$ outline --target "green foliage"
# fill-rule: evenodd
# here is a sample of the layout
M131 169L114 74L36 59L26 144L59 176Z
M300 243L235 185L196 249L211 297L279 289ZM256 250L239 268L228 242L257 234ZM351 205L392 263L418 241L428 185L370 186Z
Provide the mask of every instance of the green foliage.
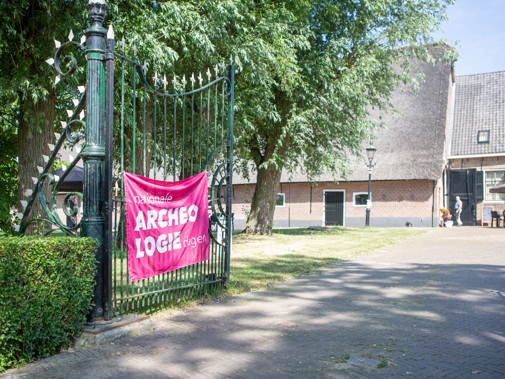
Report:
M18 177L20 189L33 189L31 177L37 174L36 166L42 162L42 157L33 156L34 147L39 143L42 149L46 147L45 143L52 143L52 134L45 133L51 125L54 115L63 115L67 107L59 105L51 110L53 102L46 99L56 97L63 102L68 99L70 91L75 91L76 80L67 80L68 87L59 86L57 95L54 86L55 71L45 61L55 54L55 40L65 41L70 31L74 29L77 39L86 27L86 0L22 0L12 2L0 1L0 99L2 106L0 110L0 129L5 148L10 151L14 150L14 156L8 153L7 160L0 163L0 228L4 233L12 230L7 212L15 203L13 195L26 199L18 189ZM28 142L28 146L24 145L18 149L19 141ZM5 133L13 138L3 139ZM2 152L6 151L2 145Z
M86 314L91 308L94 281L96 241L84 238L13 238L0 238L0 371L57 352L80 333Z
M122 50L120 39L124 37L126 54L131 57L134 45L140 62L147 61L150 75L156 72L179 76L202 70L233 58L237 68L236 89L236 131L235 152L239 162L236 166L244 168L251 160L258 169L273 165L277 170L303 168L310 177L328 170L336 174L345 173L350 153L357 153L363 141L367 141L381 124L371 122L368 113L371 108L387 110L389 97L399 83L416 81L408 65L412 56L429 59L430 54L426 47L433 32L444 18L446 7L454 0L344 0L255 1L251 0L194 0L174 1L110 0L106 23L114 26L118 49ZM64 93L56 93L52 80L56 74L44 61L54 54L54 39L64 41L72 28L78 40L87 25L85 0L24 0L0 3L0 89L18 99L19 115L32 130L22 132L35 134L44 124L43 113L35 107L27 107L25 103L53 96L66 102L77 81L66 78L58 87ZM64 113L65 107L60 105L55 111Z
M11 104L6 97L0 91L0 103L2 103L0 110L0 151L2 152L0 155L0 234L7 234L13 232L12 221L11 208L15 205L17 196L17 177L18 173L17 154L17 130L15 121L16 115L16 104Z
M430 58L426 45L432 40L431 35L445 16L446 7L452 0L407 1L399 2L395 0L353 1L320 0L272 1L204 0L200 1L154 2L147 6L141 1L108 1L111 6L107 22L113 24L118 37L125 36L127 53L131 55L132 47L136 45L141 62L146 58L151 72L172 72L178 76L200 71L219 62L227 62L232 55L237 68L236 97L236 155L244 164L253 161L257 168L272 164L279 169L293 169L302 165L309 175L314 176L328 169L336 173L345 172L349 153L358 152L362 142L368 139L381 124L371 122L367 114L371 108L385 109L389 106L388 98L400 82L415 82L408 63L412 56Z
M426 44L431 41L431 33L444 17L445 8L450 1L399 1L393 0L369 1L336 1L332 0L304 1L290 1L253 3L244 2L238 7L244 18L234 20L241 23L226 41L235 56L240 73L237 77L236 103L237 109L236 125L238 130L236 149L244 160L254 161L257 167L273 164L277 168L292 169L301 166L312 176L328 170L342 174L350 153L358 151L363 141L367 140L381 124L371 122L368 113L371 108L385 109L389 107L388 99L399 83L416 80L409 69L409 61L416 56L430 57Z
M30 99L35 102L46 97L52 89L55 73L45 60L55 55L55 48L54 39L64 41L72 28L78 36L86 27L86 0L22 0L14 2L0 2L0 87L3 91L11 89L15 93L26 99ZM27 118L32 115L22 115Z

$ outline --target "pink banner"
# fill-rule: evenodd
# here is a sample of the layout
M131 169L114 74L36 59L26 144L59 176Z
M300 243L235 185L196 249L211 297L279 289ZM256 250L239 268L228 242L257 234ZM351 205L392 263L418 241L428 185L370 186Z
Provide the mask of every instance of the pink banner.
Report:
M175 182L168 182L156 180L128 173L124 173L124 183L126 203L126 225L128 252L128 269L131 282L155 276L209 259L208 208L208 198L207 177L205 171L189 178Z

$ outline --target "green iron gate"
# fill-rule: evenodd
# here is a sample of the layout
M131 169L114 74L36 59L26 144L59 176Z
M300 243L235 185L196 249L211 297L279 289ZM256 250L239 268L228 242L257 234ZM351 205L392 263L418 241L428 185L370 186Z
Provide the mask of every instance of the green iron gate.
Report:
M58 79L76 72L77 61L71 54L65 55L68 48L73 47L86 56L86 87L82 87L80 99L74 102L75 109L68 112L69 119L62 122L63 133L56 135L56 141L44 167L39 168L40 176L34 179L35 187L24 204L24 213L18 215L21 220L20 233L24 233L32 222L41 221L52 226L48 233L59 230L69 235L90 236L101 243L96 253L97 265L93 318L108 318L121 313L159 308L178 300L199 295L227 283L229 278L233 223L231 206L233 146L234 66L221 64L196 75L167 78L156 73L149 73L147 63L139 58L133 46L133 57L126 56L124 39L117 52L111 27L108 34L103 24L108 5L103 1L90 0L88 6L90 25L80 42L73 41L74 35L70 33L68 43L56 43L57 51L54 58L46 61L57 69ZM155 179L170 181L180 180L203 171L207 172L209 187L209 230L211 248L209 260L152 278L130 283L127 268L128 258L125 235L125 202L122 178L124 172L131 172ZM80 209L71 201L77 197L82 200L82 221L70 226L62 221L57 211L56 197L64 180L81 161L84 173L82 193L76 191L66 194L61 208L67 217L75 217ZM54 163L64 146L77 149L75 158L71 158L68 166L63 168L61 177L54 175ZM32 216L30 211L35 201L40 201L46 216Z
M115 55L116 78L120 78L115 85L115 92L121 100L114 122L112 167L114 174L114 189L112 216L112 306L120 313L160 305L200 293L221 285L228 280L232 225L231 204L231 177L233 146L233 66L217 65L203 74L175 77L168 81L165 75L149 74L147 64L137 57L135 48L133 57L129 58L124 54L124 41ZM210 260L148 279L130 283L127 270L127 252L125 240L125 205L122 173L131 172L154 179L174 181L186 178L202 171L207 171L209 179L209 207L211 246Z

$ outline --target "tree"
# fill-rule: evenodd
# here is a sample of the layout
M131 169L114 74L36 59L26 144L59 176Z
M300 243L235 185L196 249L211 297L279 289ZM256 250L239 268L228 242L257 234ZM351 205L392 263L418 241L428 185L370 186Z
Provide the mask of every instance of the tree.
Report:
M17 140L19 182L17 192L19 200L27 199L27 191L34 188L32 177L39 177L37 166L44 166L43 155L50 155L48 143L54 143L54 125L57 95L54 85L55 74L44 61L54 55L54 39L60 39L72 29L79 30L83 28L85 1L54 0L46 1L23 0L14 2L1 2L0 7L0 83L2 99L15 106L11 110L17 116L9 118L4 130L17 130L16 139L9 140L9 146ZM37 213L41 210L36 205L32 212Z
M446 6L453 0L302 0L284 1L224 0L190 0L174 2L130 0L110 0L106 24L113 24L117 36L126 36L128 53L135 44L139 56L148 59L150 72L170 72L177 75L200 70L233 57L237 70L236 95L236 146L237 167L247 174L246 166L252 162L257 172L257 184L246 229L250 233L271 234L276 189L282 170L292 170L301 166L310 177L328 169L335 173L345 171L348 154L356 152L362 142L377 126L367 118L370 107L387 108L389 96L399 82L412 80L409 74L407 53L427 56L425 46L433 29L444 17ZM25 189L33 187L31 177L38 175L36 165L42 166L42 154L48 155L47 142L52 143L55 114L61 110L58 105L71 90L72 80L62 84L62 95L52 82L55 74L44 61L54 54L54 39L63 39L72 28L79 35L86 26L86 0L23 0L0 5L0 88L18 107L17 119L20 175L19 197L23 199Z
M0 233L11 233L13 230L11 209L15 204L17 197L17 153L17 146L16 142L17 136L17 131L14 125L16 125L16 104L11 104L0 94L0 103L4 104L0 112L0 150L2 153L0 156Z
M243 64L243 75L238 78L237 105L240 114L237 118L238 134L236 146L238 154L244 161L253 161L257 174L256 186L246 227L246 233L271 234L275 205L275 192L280 180L282 170L303 169L310 177L328 170L334 173L345 171L348 155L355 153L379 125L368 119L369 108L385 109L389 106L388 98L400 82L413 81L409 68L409 59L413 56L429 59L427 46L432 32L443 18L450 0L407 1L387 0L352 0L345 1L327 0L301 1L249 3L249 16L257 27L241 28L248 32L239 36L244 45L234 44L238 65ZM261 50L253 55L254 48Z
M54 144L54 130L60 126L56 121L65 120L66 105L75 93L75 87L84 83L83 69L85 64L81 61L75 78L65 78L55 85L56 71L44 62L55 54L55 40L64 41L71 30L75 32L78 40L87 26L87 0L23 0L15 2L1 2L0 10L0 94L4 104L12 104L11 117L2 119L2 138L8 131L8 136L2 142L12 150L18 152L19 177L17 193L18 200L27 200L27 195L34 185L32 178L39 176L38 166L44 167L43 155L50 156L48 144ZM149 60L150 70L162 72L170 69L177 72L177 67L194 67L203 60L210 62L213 48L206 35L206 20L201 18L199 1L175 2L157 2L108 0L109 9L106 24L113 24L118 35L126 37L127 49L130 53L134 45L138 50L138 55ZM2 172L9 175L9 186L18 171L6 169ZM14 205L13 198L9 197L5 204L7 210ZM35 201L32 216L42 211ZM214 20L214 27L218 26L218 20ZM18 209L23 209L18 202Z

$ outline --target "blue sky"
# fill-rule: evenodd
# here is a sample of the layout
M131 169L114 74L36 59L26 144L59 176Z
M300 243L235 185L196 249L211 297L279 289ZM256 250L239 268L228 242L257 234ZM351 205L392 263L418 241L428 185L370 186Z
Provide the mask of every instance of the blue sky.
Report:
M437 37L445 39L449 45L456 47L459 57L455 65L455 72L457 76L499 71L505 71L505 0L456 0L455 4L448 7L448 20L441 25L442 31Z

